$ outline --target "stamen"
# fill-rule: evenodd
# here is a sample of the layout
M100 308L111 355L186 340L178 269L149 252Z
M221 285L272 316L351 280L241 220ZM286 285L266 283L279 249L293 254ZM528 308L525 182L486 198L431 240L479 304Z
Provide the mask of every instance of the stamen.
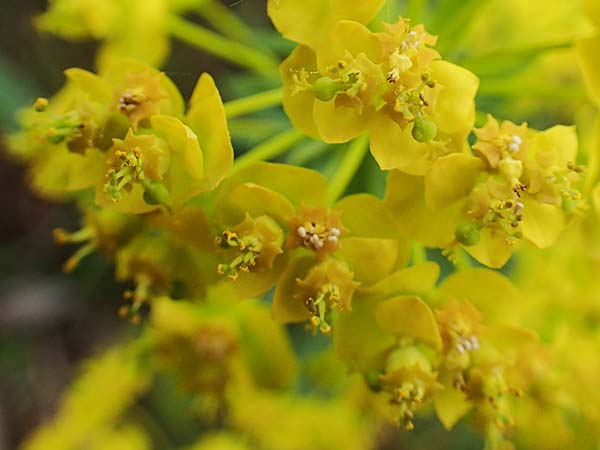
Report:
M310 320L313 331L319 330L322 334L329 334L331 331L331 326L328 322L330 319L331 311L336 310L341 311L343 307L340 300L340 290L335 284L327 283L320 288L316 296L316 298L310 297L305 300L305 306L312 315Z
M341 229L334 227L328 230L325 226L313 222L311 223L308 222L303 225L297 227L296 231L298 236L303 239L303 245L309 249L318 250L322 249L325 245L326 242L337 243L339 242L339 237L341 234Z
M147 101L147 97L143 89L139 88L125 90L123 94L119 99L119 110L125 114L129 114L136 110L141 104Z
M217 272L221 275L226 276L232 280L236 280L239 276L239 272L248 273L252 268L256 266L256 260L259 256L262 249L262 246L258 240L250 236L242 238L232 231L227 230L222 233L222 235L215 238L215 243L223 249L236 249L240 253L229 263L220 263L217 267Z
M103 187L104 192L112 197L113 202L117 202L123 198L123 190L127 191L131 190L132 184L140 181L144 179L141 151L137 146L130 151L125 151L119 150L115 151L114 156L109 159L108 164L109 168L105 175L107 181Z
M89 242L89 243L79 248L63 265L63 270L68 273L72 272L79 264L84 258L95 251L97 247L95 242Z
M61 228L53 229L53 236L56 243L60 245L71 244L77 244L86 243L82 246L63 264L63 269L67 274L73 271L85 257L94 252L98 246L96 240L96 231L90 227L83 227L83 228L73 233L69 233L65 230Z

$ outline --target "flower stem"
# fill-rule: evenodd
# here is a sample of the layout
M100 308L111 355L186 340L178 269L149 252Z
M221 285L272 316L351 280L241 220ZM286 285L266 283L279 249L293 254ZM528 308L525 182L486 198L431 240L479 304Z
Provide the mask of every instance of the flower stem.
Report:
M349 146L334 176L330 181L327 199L329 203L333 203L344 193L352 179L355 175L362 162L369 147L368 133L366 133L353 141Z
M231 40L191 22L185 20L172 14L167 20L168 28L172 36L180 40L233 64L250 69L269 78L278 78L278 62L272 57L245 45Z
M193 6L194 11L227 37L239 42L257 44L257 40L255 34L251 28L233 12L233 8L223 5L219 0L204 0Z
M306 136L294 129L290 130L287 130L276 135L272 138L257 146L235 159L233 170L234 171L247 166L253 163L271 159L283 153Z
M416 242L411 243L411 258L412 260L411 265L416 265L421 264L427 262L427 255L425 247L423 245Z
M473 267L470 257L464 249L459 246L458 245L456 251L456 255L455 266L456 270L461 271L469 269Z
M519 83L517 91L515 93L515 84L507 81L488 81L481 84L478 93L479 95L502 96L511 96L523 98L526 97L542 97L546 99L569 99L580 100L585 98L585 91L582 87L577 85L557 86L529 83Z
M258 111L280 104L283 98L283 92L281 88L266 91L243 98L224 103L227 118L229 119Z

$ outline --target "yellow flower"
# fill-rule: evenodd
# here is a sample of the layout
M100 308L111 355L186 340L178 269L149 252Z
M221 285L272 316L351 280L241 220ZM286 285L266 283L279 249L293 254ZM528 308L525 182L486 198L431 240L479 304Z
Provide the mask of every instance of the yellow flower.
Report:
M408 259L406 242L395 233L393 223L382 203L371 195L361 194L344 198L328 210L324 207L308 208L301 206L299 216L290 218L289 225L288 249L292 250L290 261L277 286L273 300L273 315L276 320L284 323L310 321L311 329L327 334L333 330L338 316L351 311L354 293L359 286L366 288L389 275L393 270L406 264Z
M442 343L433 312L421 298L431 294L439 273L439 267L431 262L395 271L372 286L358 288L353 299L352 310L339 316L333 333L335 350L351 370L360 372L371 392L371 398L378 412L375 416L381 415L397 425L403 424L406 429L412 429L415 411L438 389L435 370L435 352L442 348Z
M373 33L358 22L341 21L331 28L329 38L314 49L299 45L282 64L280 69L284 82L284 109L296 127L307 134L331 143L346 142L369 130L372 153L382 169L397 169L414 174L424 174L437 157L455 151L461 151L474 122L474 98L478 85L478 79L466 70L439 59L439 54L429 46L435 44L435 39L420 26L411 27L408 21L401 18L396 24L386 25L383 33Z
M106 162L106 171L96 189L96 203L103 208L111 207L114 202L120 212L143 213L152 210L156 204L169 204L168 192L161 192L155 188L168 170L169 156L167 145L155 136L149 135L134 135L132 129L123 140L114 140L113 147L109 150ZM155 198L150 198L153 193ZM158 191L155 195L153 191Z
M215 188L231 167L233 155L223 104L213 80L208 74L203 74L198 81L185 117L183 101L177 88L165 74L133 60L119 60L107 65L99 76L80 69L67 69L68 84L49 103L40 98L32 110L23 115L24 131L11 140L11 151L31 164L33 183L43 194L53 197L61 197L96 185L96 201L101 206L125 213L142 214L164 206L172 210L180 207L192 197Z
M547 350L541 347L534 332L519 325L521 321L521 310L530 297L521 292L506 278L498 272L479 268L457 272L444 280L438 290L436 317L444 345L439 370L439 380L445 387L434 395L435 411L445 427L449 429L470 410L474 410L477 425L485 432L490 445L496 441L505 442L509 431L516 425L516 431L527 430L528 423L514 422L512 413L521 401L523 391L534 390L533 383L545 384L550 378L535 371L533 361L539 362Z
M387 202L397 220L397 226L411 237L428 246L447 248L460 244L477 260L491 267L501 267L508 259L517 243L526 239L541 249L550 246L557 240L567 221L577 211L581 197L578 187L582 167L576 165L577 139L573 127L559 126L540 132L506 122L501 125L491 117L485 127L475 131L478 140L473 146L474 156L461 153L447 155L436 160L423 180L398 173L391 174L388 183Z
M273 301L273 318L280 322L309 322L314 330L318 330L325 334L331 332L331 323L335 321L333 315L350 311L352 299L358 283L354 279L354 275L343 261L329 259L319 263L312 257L307 256L293 259L279 281L275 293Z
M380 382L393 412L393 423L398 427L401 423L405 429L409 431L414 429L413 419L416 411L440 386L437 380L437 376L427 355L418 347L414 345L394 349L389 355L386 362L385 374L380 376Z
M145 315L149 306L155 298L164 295L171 295L177 285L180 294L184 293L191 296L203 293L209 283L215 278L201 268L212 261L192 247L188 246L174 236L162 230L151 227L147 227L124 245L119 248L115 255L115 276L117 281L133 283L133 289L125 291L123 296L127 303L119 309L119 316L127 317L133 322L138 324ZM169 260L169 264L164 263Z
M217 270L219 274L227 276L233 280L237 280L241 273L268 271L273 269L275 259L283 252L282 248L284 238L282 230L276 222L268 216L260 216L256 218L247 215L244 220L229 230L225 230L215 241L225 255L233 258L230 262L218 264Z

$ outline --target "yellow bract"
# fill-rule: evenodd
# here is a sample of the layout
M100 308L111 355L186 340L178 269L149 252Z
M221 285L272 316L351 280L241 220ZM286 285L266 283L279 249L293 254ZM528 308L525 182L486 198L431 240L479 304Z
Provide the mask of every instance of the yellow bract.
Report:
M268 14L278 31L286 38L309 47L315 48L332 27L340 20L352 20L366 25L374 17L384 4L384 0L353 0L349 1L339 0L311 0L307 1L293 0L268 0L267 5Z

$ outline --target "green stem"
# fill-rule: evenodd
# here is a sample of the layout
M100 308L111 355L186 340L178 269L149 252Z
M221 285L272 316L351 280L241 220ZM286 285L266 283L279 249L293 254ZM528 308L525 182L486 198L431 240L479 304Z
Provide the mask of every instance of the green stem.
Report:
M456 253L455 268L459 271L470 269L474 266L473 265L469 255L461 246L457 246Z
M199 4L193 6L195 12L196 12L215 28L226 36L239 42L249 42L255 44L257 40L253 31L249 26L234 13L232 8L224 5L220 2L216 0L204 0Z
M233 170L234 171L254 163L271 159L283 153L305 137L302 133L294 129L287 130L275 136L271 139L261 144L235 159Z
M474 72L488 72L491 70L506 70L507 67L513 65L521 67L526 63L531 61L544 52L571 48L572 44L571 40L566 42L552 43L549 44L545 43L528 46L492 50L486 53L474 55L466 55L453 61L457 64Z
M329 203L335 202L345 191L361 164L369 148L368 134L366 133L353 141L349 146L334 176L330 181L327 199Z
M436 8L437 13L433 21L434 25L430 28L441 38L435 48L442 54L444 54L452 49L462 48L462 43L473 27L478 23L477 19L489 2L491 0L462 0L458 2L446 2L449 9L444 11L444 8Z
M427 255L425 247L423 245L416 242L413 242L411 246L411 257L413 266L427 262Z
M508 81L491 81L482 83L477 94L483 95L500 96L509 96L522 98L531 97L543 97L547 99L571 99L575 100L584 99L586 95L585 90L580 86L574 85L561 87L541 84L525 83L517 83L518 89L515 89L515 84Z
M283 97L283 91L280 87L272 90L266 91L243 98L224 103L227 118L229 119L262 110L277 105L281 104Z
M168 28L172 36L180 40L222 59L238 66L247 68L270 78L278 78L278 62L272 57L252 48L226 38L218 34L208 30L199 25L187 21L175 15L170 15L167 21Z

